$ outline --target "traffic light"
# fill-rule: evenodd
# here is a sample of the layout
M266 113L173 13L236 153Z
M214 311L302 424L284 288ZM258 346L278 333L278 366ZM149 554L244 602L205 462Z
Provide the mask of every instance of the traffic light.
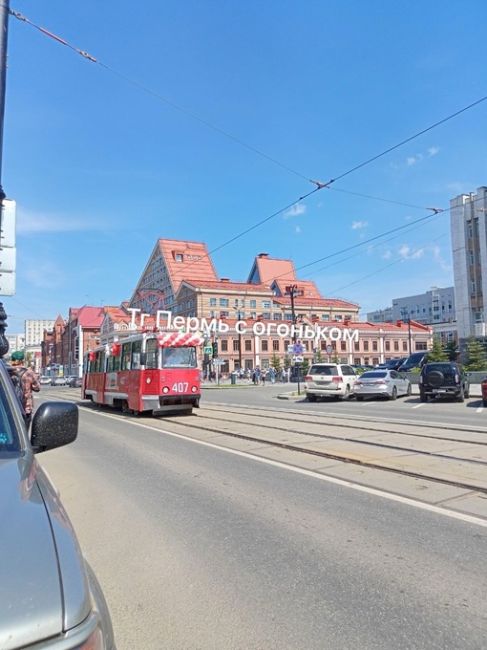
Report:
M218 345L217 341L214 341L212 344L212 352L213 358L219 357L218 356Z

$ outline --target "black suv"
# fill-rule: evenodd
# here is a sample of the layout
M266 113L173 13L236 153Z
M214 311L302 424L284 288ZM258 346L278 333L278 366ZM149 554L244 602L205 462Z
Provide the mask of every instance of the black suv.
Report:
M469 398L469 384L468 377L459 364L452 362L431 362L426 364L422 367L419 379L420 397L420 402L426 402L429 397L438 397L449 396L454 397L456 401L463 402L465 398Z

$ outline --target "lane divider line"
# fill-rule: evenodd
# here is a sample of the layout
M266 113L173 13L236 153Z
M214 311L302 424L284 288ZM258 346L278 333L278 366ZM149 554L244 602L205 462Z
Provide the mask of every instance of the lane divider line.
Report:
M482 527L487 528L487 520L476 516L454 511L408 497L406 497L389 492L355 483L351 481L330 476L296 466L255 455L251 453L238 450L190 437L149 425L130 420L130 424L159 433L235 455L275 467L344 487L350 488L360 492L383 498L430 512ZM85 411L96 415L123 422L120 417L111 414L92 411L85 408Z

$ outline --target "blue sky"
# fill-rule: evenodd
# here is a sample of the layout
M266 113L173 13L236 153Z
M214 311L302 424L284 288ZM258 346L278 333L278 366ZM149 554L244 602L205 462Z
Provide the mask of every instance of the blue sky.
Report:
M346 1L176 1L86 0L82 2L11 0L12 8L96 57L106 65L259 149L308 178L326 181L487 93L485 77L487 4L481 1L437 3L417 0L405 3ZM3 183L7 195L18 202L18 276L16 296L2 300L9 315L9 332L22 331L24 318L50 318L82 304L117 304L130 296L158 237L202 240L213 248L312 189L307 181L260 157L18 21L10 19ZM255 254L264 251L276 257L293 258L297 267L427 214L424 210L383 203L339 192L345 190L422 206L448 207L451 197L487 184L487 101L346 178L214 254L218 274L245 281ZM389 305L392 298L453 284L448 212L389 241L369 246L306 269L301 276L315 280L324 294L358 301L364 311Z

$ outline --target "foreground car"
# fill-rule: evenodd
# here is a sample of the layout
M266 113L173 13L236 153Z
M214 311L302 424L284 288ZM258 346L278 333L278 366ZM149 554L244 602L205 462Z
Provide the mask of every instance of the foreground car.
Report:
M481 384L481 388L483 405L485 407L487 407L487 377L486 377L482 380Z
M367 396L374 397L382 396L394 400L399 396L404 395L411 396L411 383L406 377L401 376L396 370L380 369L363 373L361 377L355 382L353 390L356 398L359 402Z
M74 531L57 493L36 458L36 454L70 443L76 439L78 426L78 410L75 404L68 402L43 402L33 416L30 443L10 380L4 366L0 360L0 509L2 520L0 531L0 546L3 560L0 564L0 649L5 650L34 647L45 650L111 650L115 648L109 612L97 580L82 556Z
M421 402L426 402L429 397L454 397L456 401L463 402L465 398L469 398L469 381L466 374L459 364L452 362L431 362L424 365L421 371L419 379L420 397Z
M358 377L351 366L346 364L322 363L312 364L309 374L305 376L305 390L308 401L315 401L319 397L324 397L347 398L351 396L354 384Z

